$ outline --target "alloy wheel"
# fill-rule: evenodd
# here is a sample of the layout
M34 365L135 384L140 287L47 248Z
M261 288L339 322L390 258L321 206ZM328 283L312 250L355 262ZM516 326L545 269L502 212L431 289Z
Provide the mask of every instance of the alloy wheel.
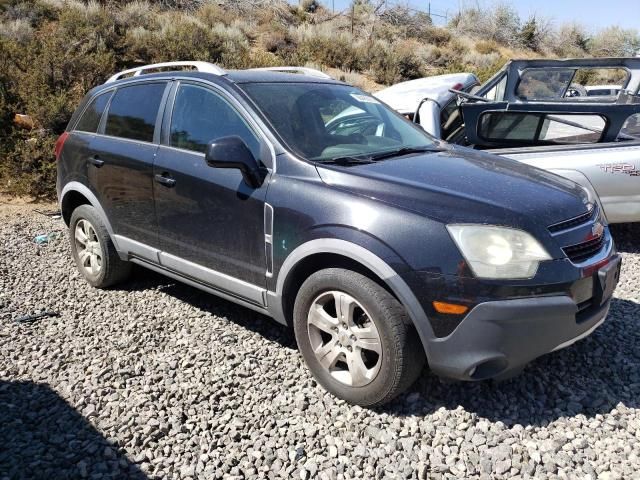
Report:
M309 337L312 349L321 366L330 373L333 378L346 385L354 387L362 387L372 382L379 372L383 353L380 335L371 317L356 299L344 292L338 291L331 291L323 293L314 300L308 313L307 322Z
M101 273L103 257L101 245L95 230L91 223L85 219L80 219L76 224L74 235L75 237L75 244L78 257L81 267L90 275L95 276Z

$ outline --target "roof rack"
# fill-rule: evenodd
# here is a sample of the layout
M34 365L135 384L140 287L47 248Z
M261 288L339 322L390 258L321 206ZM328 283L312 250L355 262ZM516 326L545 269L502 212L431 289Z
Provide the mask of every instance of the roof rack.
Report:
M165 68L181 67L186 66L194 67L197 71L219 75L226 75L226 71L214 64L201 61L176 61L174 62L168 62L152 64L125 70L111 76L105 83L109 83L114 82L130 74L134 77L139 76L149 70L155 70Z
M333 79L332 77L325 73L319 70L311 68L306 67L284 66L278 67L269 67L255 68L250 70L259 71L270 71L288 73L296 73L323 79Z

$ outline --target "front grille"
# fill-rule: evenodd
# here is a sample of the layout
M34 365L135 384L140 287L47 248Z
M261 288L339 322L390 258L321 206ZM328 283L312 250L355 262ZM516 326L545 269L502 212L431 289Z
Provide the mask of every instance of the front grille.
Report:
M572 262L579 263L597 254L603 247L605 238L604 233L598 237L572 246L563 247L563 251Z
M573 218L552 225L547 228L552 233L560 232L585 223L597 217L598 206L594 205L589 211L583 214Z

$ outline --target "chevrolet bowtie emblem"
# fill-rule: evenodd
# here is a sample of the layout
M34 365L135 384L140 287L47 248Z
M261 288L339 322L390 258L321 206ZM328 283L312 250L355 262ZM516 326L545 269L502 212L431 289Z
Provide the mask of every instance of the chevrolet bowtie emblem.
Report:
M604 232L604 227L602 223L598 222L596 222L592 227L592 235L596 237L601 237Z

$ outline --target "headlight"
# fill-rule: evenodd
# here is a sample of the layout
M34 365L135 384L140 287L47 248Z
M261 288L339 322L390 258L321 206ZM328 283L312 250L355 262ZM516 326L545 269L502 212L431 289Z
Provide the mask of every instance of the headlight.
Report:
M534 277L540 261L552 259L541 244L529 234L521 230L504 227L480 225L448 225L447 227L453 239L475 275L480 278L501 279L524 279Z

